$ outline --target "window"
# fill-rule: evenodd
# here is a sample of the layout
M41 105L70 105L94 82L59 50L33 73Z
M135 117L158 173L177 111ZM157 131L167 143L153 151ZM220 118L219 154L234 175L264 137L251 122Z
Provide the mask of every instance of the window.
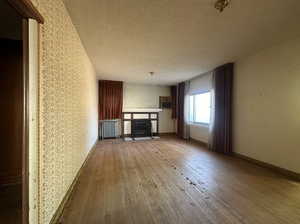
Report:
M190 105L189 118L190 122L195 123L209 124L210 123L211 109L211 92L204 92L204 93L192 95L190 97Z

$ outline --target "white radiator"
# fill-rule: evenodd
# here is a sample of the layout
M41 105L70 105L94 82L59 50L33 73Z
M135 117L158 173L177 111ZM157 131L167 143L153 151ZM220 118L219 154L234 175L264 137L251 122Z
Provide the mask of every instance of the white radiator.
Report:
M99 139L112 138L116 138L120 137L120 120L116 119L114 120L103 120L99 121Z

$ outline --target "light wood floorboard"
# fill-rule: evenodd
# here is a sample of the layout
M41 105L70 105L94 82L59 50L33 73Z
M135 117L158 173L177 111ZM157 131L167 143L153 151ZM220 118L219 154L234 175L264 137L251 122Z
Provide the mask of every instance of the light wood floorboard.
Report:
M72 224L128 223L141 224L147 223L174 224L181 223L210 224L233 224L237 223L254 224L300 224L300 183L288 179L267 169L252 164L237 158L222 155L211 152L196 144L177 139L173 137L164 137L159 140L132 142L124 142L120 140L106 140L99 143L83 171L61 218L61 223Z

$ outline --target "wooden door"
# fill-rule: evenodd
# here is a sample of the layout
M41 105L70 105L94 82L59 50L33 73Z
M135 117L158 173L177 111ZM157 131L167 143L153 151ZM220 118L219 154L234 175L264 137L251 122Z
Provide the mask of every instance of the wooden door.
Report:
M0 39L0 118L0 185L8 184L22 183L22 167L23 125L23 70L22 41L20 40Z

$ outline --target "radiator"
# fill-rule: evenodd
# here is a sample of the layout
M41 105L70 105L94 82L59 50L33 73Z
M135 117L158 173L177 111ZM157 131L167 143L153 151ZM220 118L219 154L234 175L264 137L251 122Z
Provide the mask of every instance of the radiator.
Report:
M115 119L117 120L101 120L99 123L99 139L112 138L116 138L120 137L120 131L119 124L120 124L119 120Z

